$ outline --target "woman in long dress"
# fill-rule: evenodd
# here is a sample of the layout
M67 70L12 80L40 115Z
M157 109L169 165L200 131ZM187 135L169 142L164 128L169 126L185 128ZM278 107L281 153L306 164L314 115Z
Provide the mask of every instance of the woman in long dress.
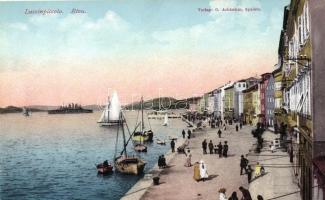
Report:
M192 156L189 149L186 154L185 152L186 158L186 160L184 166L187 167L191 167L192 166L191 162L191 158Z
M225 188L221 188L220 190L219 188L219 200L227 200L226 194L224 193L226 193L226 189Z
M194 180L199 181L201 179L200 174L200 166L199 162L196 162L194 165L193 170L194 168L194 173L193 178Z
M203 160L201 160L200 163L200 174L201 180L206 181L204 180L208 178L207 167Z

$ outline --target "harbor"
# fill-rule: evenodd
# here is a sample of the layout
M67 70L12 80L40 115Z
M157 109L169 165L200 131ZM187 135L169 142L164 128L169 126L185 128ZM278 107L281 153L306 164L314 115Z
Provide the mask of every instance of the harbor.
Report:
M0 135L1 139L0 143L2 155L0 162L0 177L1 199L17 199L21 198L42 199L80 198L93 199L120 199L144 174L137 176L114 173L105 176L97 174L96 164L105 160L112 162L115 150L116 127L108 128L99 126L96 122L100 117L101 112L97 112L77 115L76 114L66 115L49 115L43 111L39 113L33 113L31 117L26 117L19 113L13 114L0 115L1 126L0 129ZM184 127L184 123L180 120L170 120L171 127L165 127L161 125L163 121L151 121L152 128L155 132L154 138L154 142L148 144L148 153L136 153L131 146L128 149L131 155L138 155L146 161L144 173L150 171L156 164L159 156L166 153L170 149L170 145L160 145L155 142L158 139L169 141L169 137L176 137ZM137 115L137 111L130 111L125 114L130 127L134 127ZM51 193L47 192L51 189Z

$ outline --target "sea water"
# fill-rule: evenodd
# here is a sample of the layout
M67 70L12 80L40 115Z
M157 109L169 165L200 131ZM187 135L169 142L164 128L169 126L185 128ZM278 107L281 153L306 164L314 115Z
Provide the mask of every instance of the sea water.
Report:
M21 114L8 114L0 115L0 200L14 199L12 200L22 199L108 199L112 200L121 198L141 177L116 173L106 176L98 175L95 165L106 160L112 161L115 151L119 154L122 149L122 138L120 136L116 147L116 137L117 129L100 127L96 122L100 116L100 112L86 114L67 114L49 115L45 113L33 113L31 117L26 117ZM157 157L170 149L168 137L173 136L180 137L185 124L179 119L170 119L167 127L162 126L163 120L149 120L145 118L145 126L152 129L154 133L154 142L148 145L148 153L135 153L132 149L132 141L129 146L128 151L130 155L139 155L147 162L145 172L151 169L157 162ZM124 112L131 132L134 128L138 117L137 111ZM157 138L168 141L165 146L156 144ZM130 134L126 131L126 137Z

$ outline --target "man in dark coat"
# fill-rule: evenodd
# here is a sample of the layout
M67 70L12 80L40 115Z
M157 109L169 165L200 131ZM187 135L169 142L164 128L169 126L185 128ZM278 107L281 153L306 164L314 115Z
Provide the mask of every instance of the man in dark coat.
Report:
M173 152L175 152L175 143L174 139L172 139L170 144L171 144L172 153Z
M223 151L223 156L226 157L227 157L228 150L228 146L227 141L224 142Z
M246 189L242 187L239 187L239 189L242 193L242 200L252 200L252 198L250 192Z
M203 154L207 154L207 143L205 138L204 141L202 143Z
M236 124L236 130L238 133L239 126L238 128L238 124Z
M245 171L245 173L247 173L247 169L246 169L248 162L248 160L243 156L245 155L241 155L240 166L241 170L240 168L240 175L242 175L243 168Z
M183 138L185 138L185 134L186 134L184 129L183 128L182 134Z
M252 174L253 171L250 165L249 164L246 172L247 174L248 183L250 183L251 182Z
M240 127L241 130L242 128L242 124L241 122L239 127Z
M214 144L213 146L212 140L210 140L209 145L208 144L210 154L213 154L213 150Z
M222 151L223 147L220 141L218 145L217 144L219 157L220 159L222 156Z
M219 137L220 139L221 137L222 131L219 129L217 133Z
M192 138L191 137L191 130L189 128L187 132L188 134L188 139Z

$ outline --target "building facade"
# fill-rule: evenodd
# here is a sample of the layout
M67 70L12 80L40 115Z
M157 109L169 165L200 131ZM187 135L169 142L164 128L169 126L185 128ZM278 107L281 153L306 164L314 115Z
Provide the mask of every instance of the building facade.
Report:
M274 125L274 109L275 105L274 96L274 78L272 73L271 72L267 82L265 92L265 117L266 125L270 127L273 127Z

